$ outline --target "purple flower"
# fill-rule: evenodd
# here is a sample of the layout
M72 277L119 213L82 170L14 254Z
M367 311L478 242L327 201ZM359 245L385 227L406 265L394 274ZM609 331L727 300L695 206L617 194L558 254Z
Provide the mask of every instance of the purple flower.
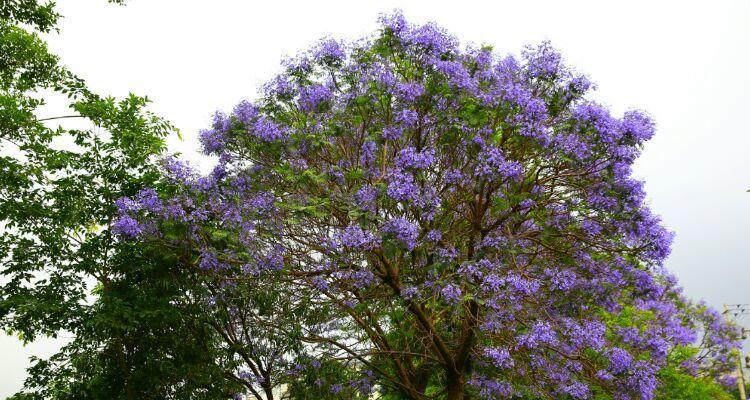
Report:
M376 158L377 144L373 141L367 141L362 144L360 156L360 162L363 166L368 167L372 166Z
M407 300L411 300L419 297L419 292L417 288L413 286L408 286L404 288L403 289L401 293L402 297Z
M527 70L530 76L534 78L552 78L558 75L562 67L562 57L551 45L550 41L545 41L535 47L527 46L522 53L527 63Z
M397 83L397 91L400 96L404 102L411 102L420 96L424 95L424 86L417 82L408 82L404 83ZM409 123L413 123L417 121L415 116L410 116L406 118L409 119ZM399 117L400 120L403 117Z
M402 109L396 113L395 120L404 126L409 127L415 127L419 119L419 115L416 111L409 109Z
M404 17L403 13L399 11L396 11L390 14L380 14L378 18L379 24L385 29L391 31L394 35L399 36L408 28L408 24Z
M269 118L263 116L259 116L250 128L250 133L254 136L266 142L271 142L280 140L286 137L287 133L282 127Z
M120 235L125 237L134 238L138 236L142 232L142 228L138 221L128 215L122 215L113 222L112 227L112 232L117 235Z
M379 192L378 188L370 185L364 185L357 191L355 195L355 199L359 208L368 211L375 211L375 203Z
M206 271L217 271L223 269L223 265L219 261L215 253L208 251L204 251L201 255L198 265L200 268Z
M557 333L553 330L551 325L547 322L540 322L542 321L534 323L531 327L530 332L522 335L518 340L519 344L531 348L536 348L541 345L550 345L554 346L558 344L559 340Z
M484 354L492 363L495 367L502 369L509 368L513 367L514 363L512 358L507 348L485 348Z
M395 163L401 168L426 169L435 162L435 153L433 149L429 149L418 152L412 147L406 147L399 152Z
M617 374L622 373L628 370L632 364L633 360L632 356L626 351L620 348L615 347L609 350L608 358L610 362L610 369L613 373Z
M284 269L284 263L283 254L280 248L275 248L266 255L260 260L259 265L262 269L274 271L278 271Z
M196 178L196 173L187 162L171 157L166 157L163 161L166 174L172 181L187 185L191 185Z
M159 213L162 211L163 205L161 200L158 196L157 192L152 188L147 188L140 191L136 196L135 201L143 208L153 213Z
M519 179L523 172L522 166L518 163L513 161L507 161L501 149L494 146L486 146L478 156L479 161L477 165L476 173L481 176L485 176L491 178L509 178L515 180Z
M388 176L388 184L386 192L387 192L388 196L397 201L407 201L411 200L413 201L418 199L420 191L417 185L415 184L413 175L409 173L394 171Z
M401 127L387 126L383 128L382 132L382 136L384 139L391 140L396 140L398 139L402 136L403 132L403 128Z
M359 225L350 225L336 235L336 239L340 244L346 248L371 250L379 244L378 238L371 232L364 230Z
M204 154L208 155L212 155L219 154L223 148L224 144L225 137L223 132L218 132L213 129L207 130L201 130L199 133L199 139L203 148Z
M630 136L638 143L651 139L654 134L655 126L651 119L644 113L639 111L629 111L624 114L621 128L625 134Z
M287 75L279 75L265 85L263 89L265 94L270 97L278 97L284 99L292 99L297 91L296 85L292 83ZM249 120L255 117L257 111L254 113L252 108L247 108L248 113L245 114L250 118L243 118L238 115L238 119L244 123L249 125Z
M251 124L254 119L258 116L259 110L253 105L247 101L242 101L236 105L233 111L233 116L241 123L247 126Z
M408 250L413 250L416 245L416 241L418 236L418 230L417 226L405 219L400 217L388 221L382 228L382 232L386 234L393 234L395 238L405 245Z
M336 40L328 38L320 41L315 49L314 48L313 55L314 59L326 62L340 61L346 58L346 50L343 44Z
M317 84L301 88L300 91L300 100L299 98L300 109L306 112L316 112L320 110L321 105L331 100L332 94L329 88L323 85Z
M589 399L591 395L590 390L588 386L581 382L574 381L572 383L564 385L559 388L561 393L567 394L574 399Z
M426 238L428 241L436 243L440 241L442 238L442 234L443 233L438 230L432 230L427 233Z
M457 285L449 283L442 288L440 292L447 303L451 304L455 304L459 303L462 299L462 293L461 289Z

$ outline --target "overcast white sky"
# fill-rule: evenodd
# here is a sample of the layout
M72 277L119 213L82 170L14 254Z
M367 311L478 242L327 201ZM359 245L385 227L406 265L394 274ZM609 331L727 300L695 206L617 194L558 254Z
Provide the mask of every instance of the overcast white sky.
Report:
M569 64L588 74L599 85L595 97L619 113L629 108L644 108L654 116L659 129L635 167L638 176L645 180L649 201L668 227L678 234L667 266L679 277L687 295L719 307L724 303L750 303L748 256L750 247L750 187L750 100L750 1L595 1L437 1L433 0L329 1L130 0L127 7L108 5L105 0L57 0L64 18L61 34L48 38L53 52L101 94L126 95L129 91L150 96L155 110L181 128L185 141L171 140L171 148L198 162L196 132L209 125L211 114L218 109L228 110L242 98L254 98L259 86L278 70L281 57L296 53L324 35L353 39L373 33L378 13L400 8L412 22L436 21L465 42L493 44L502 53L517 53L523 45L549 39L563 54ZM30 355L48 356L62 341L46 341L23 348L14 338L0 335L0 399L20 389Z

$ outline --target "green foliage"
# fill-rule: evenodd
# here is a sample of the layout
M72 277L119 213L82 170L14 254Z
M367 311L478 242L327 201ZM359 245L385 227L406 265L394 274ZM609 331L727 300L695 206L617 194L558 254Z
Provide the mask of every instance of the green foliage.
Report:
M11 399L162 399L166 398L197 399L229 398L238 387L225 381L223 371L232 363L216 355L216 336L202 318L203 304L191 301L185 294L195 287L189 279L174 279L184 274L174 259L159 256L141 246L122 250L113 258L112 263L130 266L119 277L103 282L94 291L98 298L82 317L74 340L48 360L35 359L24 391Z
M99 96L86 88L85 82L61 66L37 34L54 30L58 17L51 3L41 4L32 0L7 1L0 8L0 145L3 151L0 161L0 328L27 343L40 337L72 334L74 338L50 359L34 359L24 390L12 399L205 399L230 398L239 386L223 376L235 365L230 355L219 352L218 336L207 322L198 276L181 268L169 251L152 249L116 240L108 228L116 213L115 201L154 184L159 176L157 161L165 150L164 137L176 129L147 110L148 98L132 95L119 99ZM48 96L66 98L71 112L61 116L37 117ZM69 129L58 123L70 119L86 122L88 129Z
M4 22L0 22L0 87L7 91L23 92L52 81L56 78L59 73L57 66L58 58L47 51L46 45L36 34L28 32L21 28Z
M352 386L343 386L338 382L357 381L357 374L351 366L344 362L339 362L327 360L322 363L314 367L310 366L300 371L298 379L292 381L288 389L288 394L289 398L297 400L365 400L366 397L354 390ZM384 395L383 399L388 398Z
M42 4L37 0L4 0L0 9L0 20L30 25L42 32L47 32L55 28L57 22L60 15L54 11L55 2L49 1Z
M677 347L669 354L667 366L661 370L658 375L660 384L656 397L657 400L682 399L687 400L703 400L707 399L722 400L730 400L734 398L727 390L710 377L692 375L688 373L681 367L682 363L691 359L698 353L698 349L693 347Z

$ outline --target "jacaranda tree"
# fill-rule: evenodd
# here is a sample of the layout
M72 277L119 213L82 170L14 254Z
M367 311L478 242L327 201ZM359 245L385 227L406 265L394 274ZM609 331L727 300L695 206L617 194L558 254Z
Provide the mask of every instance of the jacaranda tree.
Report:
M245 296L267 295L266 303L228 309L229 323L240 314L253 329L242 336L249 355L237 370L255 397L272 399L274 386L300 398L355 398L375 391L388 399L547 398L651 399L657 394L659 373L668 365L670 354L695 342L700 319L682 299L674 279L662 268L672 237L644 202L643 184L632 177L631 168L644 143L654 135L654 124L644 112L629 111L619 118L585 97L593 84L564 65L559 54L547 43L524 49L520 58L498 56L488 47L461 47L456 39L434 24L414 26L397 13L382 17L378 36L349 44L327 39L285 64L285 71L270 82L258 102L240 102L229 116L217 112L212 128L200 133L205 153L219 157L214 172L202 177L178 159L167 160L165 191L147 190L119 201L121 215L113 227L120 235L179 250L183 265L223 281L212 301L224 302L245 290ZM732 369L727 355L737 343L735 330L713 319L710 357L699 358L689 351L674 367L694 377L702 367L721 378ZM274 310L298 310L299 318L271 318Z

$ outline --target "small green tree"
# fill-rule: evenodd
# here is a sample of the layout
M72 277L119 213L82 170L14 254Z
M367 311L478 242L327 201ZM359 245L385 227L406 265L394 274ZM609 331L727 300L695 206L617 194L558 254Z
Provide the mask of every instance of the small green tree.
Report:
M165 149L164 137L175 130L169 123L147 111L147 98L133 95L120 99L99 96L87 89L85 83L61 65L38 34L56 29L58 17L51 2L44 4L32 0L3 2L0 8L0 136L3 155L0 159L0 328L27 343L40 337L71 333L75 338L48 360L35 359L23 391L13 399L96 399L231 398L238 385L223 376L232 363L231 358L217 354L219 337L206 323L198 277L180 268L178 260L167 252L116 240L109 228L117 209L115 200L153 184L159 175L157 161ZM47 98L65 97L72 112L59 116L40 117ZM71 120L88 124L86 129L69 129L59 123Z

